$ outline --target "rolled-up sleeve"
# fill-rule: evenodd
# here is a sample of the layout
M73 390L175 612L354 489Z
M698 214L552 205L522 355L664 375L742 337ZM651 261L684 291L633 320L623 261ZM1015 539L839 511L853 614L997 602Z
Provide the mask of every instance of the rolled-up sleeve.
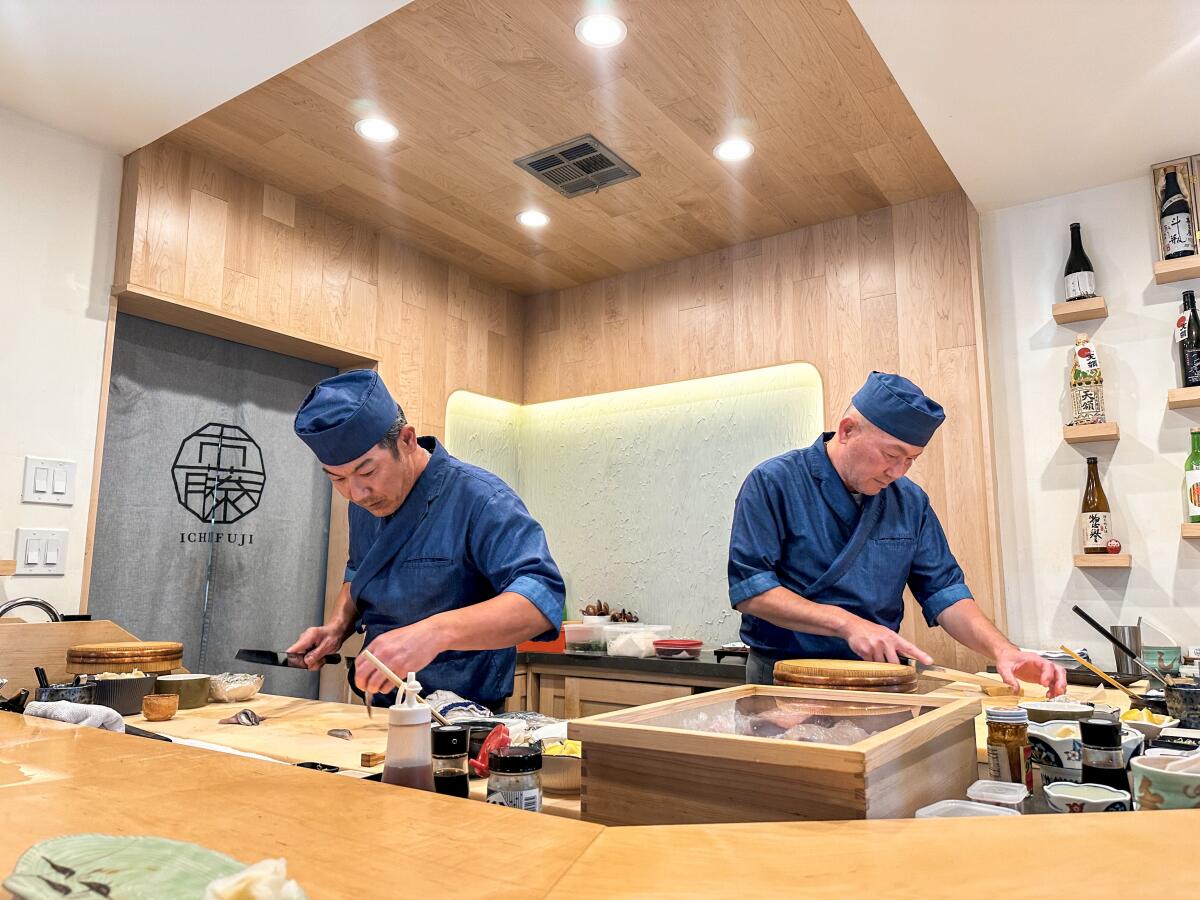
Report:
M565 600L565 586L560 572L551 555L543 529L515 494L506 489L495 493L483 506L473 520L468 531L468 547L473 562L491 583L496 594L512 592L523 596L543 614L550 624L550 628L532 639L536 641L551 641L557 637L562 623Z
M733 606L780 585L776 570L781 558L781 526L776 508L760 471L754 470L747 478L736 500L731 532L728 567L728 580L730 601Z
M907 584L921 607L926 622L932 627L937 625L938 616L953 604L973 596L966 584L964 574L951 551L941 525L930 505L926 502L918 537L918 543Z

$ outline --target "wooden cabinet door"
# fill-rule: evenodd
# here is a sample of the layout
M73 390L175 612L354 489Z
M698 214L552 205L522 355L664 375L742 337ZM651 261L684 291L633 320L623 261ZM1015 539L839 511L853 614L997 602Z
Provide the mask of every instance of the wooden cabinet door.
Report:
M564 678L564 716L569 720L675 698L690 696L693 692L690 687L629 681L574 677L569 676Z

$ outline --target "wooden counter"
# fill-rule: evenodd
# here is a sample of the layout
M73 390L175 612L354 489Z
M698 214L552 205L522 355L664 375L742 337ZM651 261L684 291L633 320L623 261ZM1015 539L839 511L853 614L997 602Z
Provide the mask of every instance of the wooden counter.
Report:
M22 852L38 840L66 833L148 834L199 843L248 863L280 855L312 899L331 897L455 896L540 898L727 896L775 895L913 897L1046 897L1048 893L1129 898L1146 893L1146 872L1162 864L1171 844L1200 828L1200 811L913 821L905 820L618 828L574 822L142 739L0 713L0 803L6 827L0 829L0 874L7 875Z

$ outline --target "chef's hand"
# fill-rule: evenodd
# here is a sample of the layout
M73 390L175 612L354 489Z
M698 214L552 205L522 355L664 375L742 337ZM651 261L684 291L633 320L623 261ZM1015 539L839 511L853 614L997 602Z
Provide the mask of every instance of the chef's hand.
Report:
M292 646L287 649L287 653L304 654L305 667L310 670L316 670L324 666L324 656L337 652L344 640L344 630L332 625L325 625L307 628Z
M417 672L427 667L444 648L440 646L436 627L428 624L428 619L405 627L397 628L384 633L371 642L366 648L399 677L404 679L410 671ZM394 686L381 671L360 654L355 661L355 684L365 693L388 693Z
M1034 653L1013 648L999 653L996 660L997 672L1006 684L1015 691L1020 691L1019 681L1041 684L1047 688L1049 697L1054 697L1064 693L1066 688L1066 674L1062 667Z
M842 636L848 643L851 650L865 661L900 663L899 656L905 656L929 665L933 663L932 657L916 646L888 628L857 617L852 617L852 621L846 626Z

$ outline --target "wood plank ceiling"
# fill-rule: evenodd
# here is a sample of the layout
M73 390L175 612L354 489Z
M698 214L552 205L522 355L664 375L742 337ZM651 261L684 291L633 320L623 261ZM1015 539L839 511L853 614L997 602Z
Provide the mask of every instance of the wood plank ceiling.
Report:
M521 294L561 288L957 188L957 183L845 0L614 0L606 7L628 23L629 37L615 49L595 50L575 40L574 24L588 10L588 0L419 0L176 130L167 137L336 213L362 221ZM640 178L566 201L512 164L515 158L587 132L593 133L642 172ZM401 137L390 145L370 145L352 130L357 118L379 114L399 126ZM751 139L757 152L744 163L721 163L712 156L713 146L734 133ZM514 215L530 206L546 211L552 222L537 232L518 225Z

